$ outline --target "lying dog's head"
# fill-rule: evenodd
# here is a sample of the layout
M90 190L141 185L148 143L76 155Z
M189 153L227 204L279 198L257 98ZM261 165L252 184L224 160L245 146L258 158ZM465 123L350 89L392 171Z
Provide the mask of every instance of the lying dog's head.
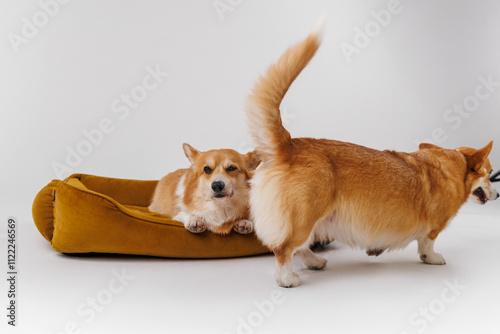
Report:
M231 149L221 149L202 152L197 150L185 143L183 147L186 157L191 161L191 178L195 184L196 190L201 197L207 200L225 201L223 200L232 198L235 194L248 191L248 181L261 161L255 151L243 155Z
M458 148L457 150L463 153L466 158L467 162L468 171L466 175L466 186L468 190L470 186L471 191L469 194L468 200L475 203L484 204L489 200L496 200L499 196L497 190L493 187L489 180L492 169L488 156L492 148L493 142L492 140L488 145L478 150L472 148L462 147Z

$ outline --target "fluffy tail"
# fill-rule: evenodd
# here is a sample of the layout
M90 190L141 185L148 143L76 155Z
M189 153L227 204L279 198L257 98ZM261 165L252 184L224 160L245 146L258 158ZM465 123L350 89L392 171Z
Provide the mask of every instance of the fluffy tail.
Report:
M291 146L291 137L288 131L283 127L279 107L287 91L300 72L305 68L316 52L320 45L322 24L318 24L317 28L303 41L289 48L281 57L276 64L271 65L268 69L265 75L259 78L247 100L245 109L249 126L250 134L257 151L261 154L263 159L269 158L282 152L286 152Z

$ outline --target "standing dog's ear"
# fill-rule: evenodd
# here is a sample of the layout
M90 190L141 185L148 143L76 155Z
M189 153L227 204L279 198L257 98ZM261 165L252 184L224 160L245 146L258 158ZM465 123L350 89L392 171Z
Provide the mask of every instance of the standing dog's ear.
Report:
M490 141L486 146L478 150L473 154L469 157L467 157L469 167L473 169L474 171L478 172L481 168L492 149L493 141Z
M492 148L493 142L494 141L490 141L486 146L478 150L473 149L465 147L458 148L457 150L463 153L467 161L468 168L472 170L477 172L480 170L488 156Z
M247 163L249 170L254 170L257 168L261 161L261 158L259 154L255 151L248 152L250 153L245 154L245 159Z
M183 149L186 156L192 164L194 164L197 156L198 156L199 152L199 151L193 148L193 147L186 143L183 143Z

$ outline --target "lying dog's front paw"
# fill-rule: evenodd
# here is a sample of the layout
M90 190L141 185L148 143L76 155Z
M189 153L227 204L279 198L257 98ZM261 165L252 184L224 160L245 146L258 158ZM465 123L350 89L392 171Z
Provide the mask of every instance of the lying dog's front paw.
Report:
M186 225L185 224L185 228L189 231L193 233L200 233L204 232L207 228L207 226L205 222L199 219L190 219Z
M252 221L241 219L243 220L238 220L233 227L233 230L238 233L241 234L248 234L252 232L253 230L253 222L250 222Z

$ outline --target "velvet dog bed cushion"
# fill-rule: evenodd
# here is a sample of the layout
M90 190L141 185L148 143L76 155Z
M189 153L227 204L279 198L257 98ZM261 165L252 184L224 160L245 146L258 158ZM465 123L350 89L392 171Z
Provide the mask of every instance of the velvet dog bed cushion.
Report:
M269 253L269 249L262 245L253 233L246 235L241 235L233 232L228 235L220 235L209 232L193 234L186 230L183 224L166 216L150 212L147 208L158 181L146 181L118 179L81 174L75 174L62 181L54 180L42 189L35 198L32 210L34 221L39 231L50 243L55 250L65 253L105 253L126 254L181 258L222 258L248 256Z

